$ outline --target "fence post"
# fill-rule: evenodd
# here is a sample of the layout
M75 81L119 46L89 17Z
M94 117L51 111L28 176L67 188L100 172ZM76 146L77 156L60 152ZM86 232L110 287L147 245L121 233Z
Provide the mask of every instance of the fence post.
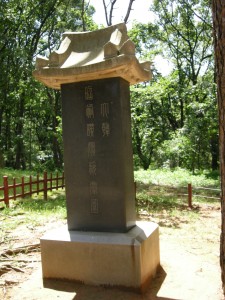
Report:
M31 197L32 195L32 177L30 174L29 185L29 189L30 191L29 192Z
M22 197L23 199L24 197L25 190L24 187L25 187L24 182L24 176L22 176L21 180L22 182L21 183Z
M13 199L16 200L16 178L13 178Z
M192 185L190 184L188 184L188 207L191 208L192 208Z
M39 195L39 175L38 173L36 177L37 185L37 195Z
M43 185L44 193L44 200L47 200L47 192L48 186L47 177L47 173L45 170L44 175L44 182L43 183L44 187Z
M59 175L57 171L56 184L56 190L58 190L58 181Z
M9 195L8 180L8 176L3 176L4 193L4 202L7 208L8 206L9 208Z
M51 172L50 179L50 191L52 191L53 187L53 182L52 184L53 180L53 177Z

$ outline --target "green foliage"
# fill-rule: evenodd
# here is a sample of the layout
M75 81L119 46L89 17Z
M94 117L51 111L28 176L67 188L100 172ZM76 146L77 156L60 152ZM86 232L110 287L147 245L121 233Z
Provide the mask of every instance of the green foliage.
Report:
M151 82L137 85L131 89L131 103L133 143L135 167L141 166L145 169L152 167L181 167L193 171L209 168L214 170L218 169L218 149L217 108L215 91L212 49L212 24L210 7L208 1L186 0L155 0L151 8L155 15L154 22L146 24L134 23L129 35L136 45L136 51L140 60L153 60L160 55L173 63L173 69L169 75L165 77L161 75L153 64L153 78ZM48 56L59 45L62 33L69 30L73 31L94 30L97 26L92 19L94 8L88 5L88 1L74 0L65 1L57 0L44 1L16 0L2 2L0 9L0 35L5 38L0 39L0 62L1 66L0 85L0 167L4 166L19 169L31 169L40 172L46 169L63 169L63 155L61 123L61 105L60 92L51 90L34 80L32 76L35 58L39 54Z
M172 186L176 187L185 186L190 183L196 187L212 187L219 188L220 186L219 173L217 172L202 171L197 174L193 174L193 173L185 169L177 168L172 171L169 169L160 169L152 170L150 169L146 171L142 170L135 171L135 182L140 183L147 185L153 184L158 185Z
M162 91L156 87L160 86L156 83L146 87L142 86L136 87L131 90L131 110L132 124L133 142L134 154L138 156L141 165L144 169L148 169L149 166L152 162L155 154L162 143L164 139L168 138L169 132L166 125L167 121L162 104L160 96Z
M154 24L136 24L136 28L131 30L131 34L137 46L138 52L143 58L153 58L157 53L173 62L173 70L168 76L163 77L153 69L153 79L150 84L140 85L132 89L131 98L133 143L136 168L138 164L145 169L149 167L182 167L194 171L201 169L218 170L218 123L212 52L212 38L211 34L212 26L210 7L205 1L186 0L182 1L174 0L170 1L166 0L161 1L155 0L151 8L155 14Z
M0 141L1 157L0 166L12 167L18 169L31 169L42 170L46 168L53 169L61 169L63 164L62 140L59 128L61 125L60 118L61 114L60 93L51 90L45 87L34 80L32 76L32 72L34 68L34 60L38 54L47 55L54 49L58 47L63 32L69 30L76 31L89 30L97 27L92 20L92 16L94 9L85 2L83 8L83 1L77 0L70 0L65 2L60 0L40 1L23 0L15 1L3 1L0 8L0 35L3 37L0 42L0 61L1 65L0 84Z

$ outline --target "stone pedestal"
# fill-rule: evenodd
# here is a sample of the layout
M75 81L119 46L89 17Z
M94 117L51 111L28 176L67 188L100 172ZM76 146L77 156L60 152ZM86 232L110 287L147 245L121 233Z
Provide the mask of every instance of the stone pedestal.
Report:
M159 253L159 239L158 226L150 222L137 222L137 225L126 233L113 233L70 231L65 228L58 229L48 233L41 239L41 251L42 261L43 279L60 279L83 282L85 284L121 287L132 289L143 292L148 286L150 281L155 275L160 262Z

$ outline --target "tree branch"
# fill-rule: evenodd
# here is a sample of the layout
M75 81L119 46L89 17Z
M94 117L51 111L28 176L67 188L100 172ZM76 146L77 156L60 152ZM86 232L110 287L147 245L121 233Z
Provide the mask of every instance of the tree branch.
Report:
M85 21L85 0L82 0L82 11L81 11L82 25L83 31L86 31L86 27L85 24L86 26Z
M131 12L133 3L135 0L130 0L129 3L127 10L127 11L126 15L124 19L124 23L127 23L130 13Z
M112 18L113 16L112 15L114 6L117 0L112 0L111 3L110 11L109 20L109 26L112 25Z
M106 21L107 25L109 25L108 22L107 8L105 2L105 0L101 0L103 1L103 3L105 14Z

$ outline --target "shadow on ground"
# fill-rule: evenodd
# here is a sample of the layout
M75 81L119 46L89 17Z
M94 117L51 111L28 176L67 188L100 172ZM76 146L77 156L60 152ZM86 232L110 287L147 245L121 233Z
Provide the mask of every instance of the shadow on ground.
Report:
M125 289L121 289L109 287L90 286L82 284L82 283L48 279L44 281L44 287L48 289L55 290L63 292L74 293L73 300L104 300L108 299L125 300L177 300L179 299L174 299L162 297L156 297L166 277L166 273L162 267L160 267L155 278L152 281L147 290L144 294L140 294L136 292Z

